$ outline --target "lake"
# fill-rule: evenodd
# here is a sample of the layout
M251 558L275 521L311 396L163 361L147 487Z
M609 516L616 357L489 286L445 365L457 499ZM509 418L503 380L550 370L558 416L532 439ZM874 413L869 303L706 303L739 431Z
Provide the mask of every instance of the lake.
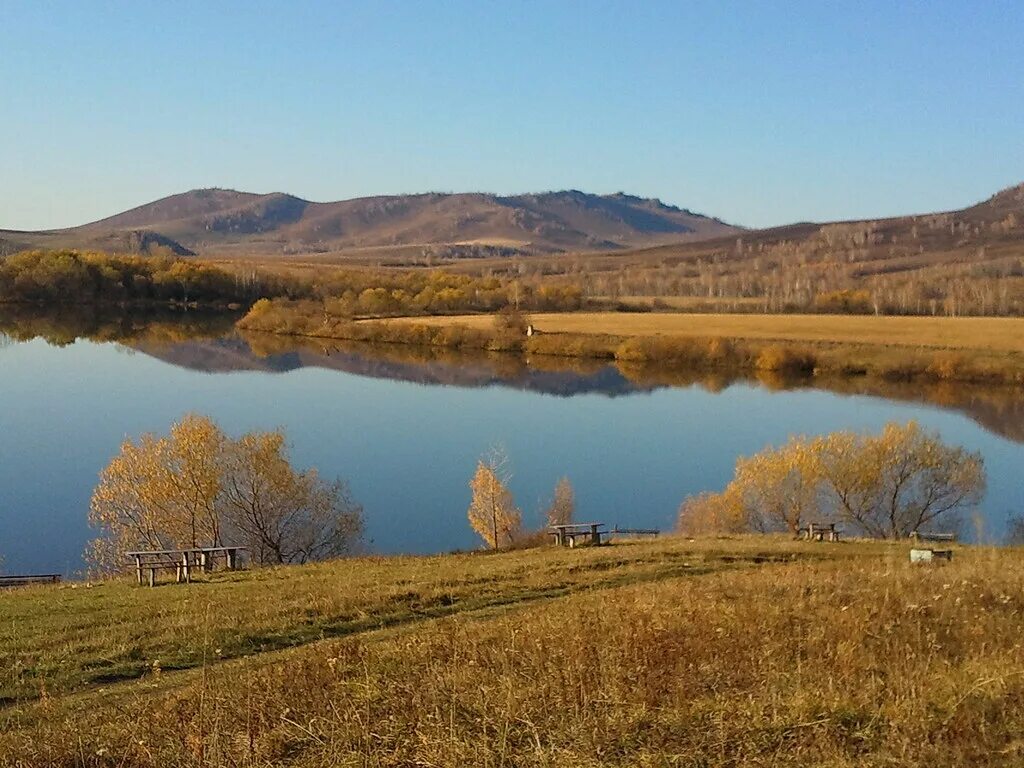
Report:
M428 553L479 546L466 520L468 486L477 458L495 443L504 445L513 465L512 489L528 523L540 524L540 511L559 477L568 476L577 490L577 518L633 527L672 528L679 503L688 494L724 487L737 457L783 441L792 433L820 433L846 428L878 430L886 421L915 419L940 431L944 439L984 454L990 483L981 511L980 536L992 540L1002 537L1008 515L1024 510L1024 394L1014 390L841 382L839 391L769 382L652 373L627 376L611 365L547 360L528 367L518 360L491 356L465 356L404 348L379 350L234 335L227 323L197 335L176 331L185 324L167 324L155 330L127 321L113 330L92 328L83 339L74 331L6 326L8 336L0 336L0 548L6 573L57 572L72 576L82 567L81 552L91 533L86 519L90 495L99 473L125 440L149 431L162 433L187 412L210 415L232 435L251 429L285 427L296 463L347 480L366 513L368 545L378 553Z

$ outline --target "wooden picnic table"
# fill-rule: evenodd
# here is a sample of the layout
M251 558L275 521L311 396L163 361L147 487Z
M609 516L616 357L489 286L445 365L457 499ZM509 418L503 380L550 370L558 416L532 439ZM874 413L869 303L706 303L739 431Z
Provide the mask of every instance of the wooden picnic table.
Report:
M802 527L798 531L799 536L810 541L822 541L827 540L832 542L839 541L840 531L836 523L809 522L806 527Z
M131 551L125 553L126 557L134 560L138 584L143 584L143 574L148 573L149 586L154 586L156 570L175 570L177 583L185 582L190 583L193 568L197 568L205 573L211 571L216 558L223 557L228 570L236 570L238 566L238 554L247 548L238 546L219 546L215 547L202 547L174 550L163 550Z
M559 546L575 547L578 539L588 541L594 545L600 545L607 542L609 534L604 523L574 523L554 525L549 527L554 543ZM603 536L605 541L601 542Z

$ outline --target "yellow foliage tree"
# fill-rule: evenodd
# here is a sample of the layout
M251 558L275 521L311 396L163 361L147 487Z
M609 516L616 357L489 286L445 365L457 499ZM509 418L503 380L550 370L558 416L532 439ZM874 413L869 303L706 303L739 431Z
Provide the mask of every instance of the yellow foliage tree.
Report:
M110 570L116 568L126 549L176 549L221 543L217 499L221 489L218 467L226 438L212 421L204 417L189 415L173 427L169 436L160 438L150 434L143 435L137 443L127 440L122 444L120 452L102 472L90 504L89 522L105 534L89 544L86 557L95 570Z
M103 471L91 501L89 521L102 534L89 544L85 557L95 572L111 572L121 565L124 551L135 549L182 549L230 544L245 546L256 563L299 562L347 553L356 546L362 531L361 509L351 500L343 483L325 484L314 470L299 473L289 463L283 432L249 433L236 440L229 439L211 419L191 414L172 427L168 436L143 435L137 442L125 440L119 453Z
M295 470L288 459L285 437L281 431L247 433L229 445L224 468L224 494L221 502L225 524L233 539L245 543L251 558L262 564L302 563L350 553L357 548L363 532L362 508L352 500L347 485L340 481L325 483L314 468L303 472Z
M575 501L574 490L571 483L567 477L563 477L557 483L550 503L545 513L546 522L550 526L568 524L572 522L575 512Z
M493 449L488 455L478 461L476 472L470 482L472 494L468 515L471 526L481 536L488 547L494 549L510 545L521 532L521 512L516 506L507 485L511 477L506 456L500 449Z
M748 530L749 522L746 511L735 487L731 484L721 493L702 493L686 498L680 507L678 515L678 528L681 533L691 536L707 535L722 533L738 533Z
M986 475L981 455L963 448L944 444L937 432L922 429L916 421L904 424L890 423L877 435L840 432L817 439L813 448L819 467L819 474L834 503L838 515L870 536L900 538L938 524L950 525L957 522L956 517L978 503L986 489Z
M783 447L769 448L748 458L741 458L737 461L734 478L728 488L746 511L747 521L755 530L766 531L786 530L795 535L801 526L812 517L819 518L825 516L821 503L817 461L809 441L802 437L792 437Z
M987 483L981 454L944 444L937 433L924 430L914 421L904 424L890 423L877 435L840 431L814 439L793 436L786 444L737 461L734 477L722 493L689 497L680 508L679 525L682 532L693 534L747 530L765 531L785 530L794 534L809 521L846 522L857 532L875 537L898 538L939 525L955 525L958 516L980 501Z

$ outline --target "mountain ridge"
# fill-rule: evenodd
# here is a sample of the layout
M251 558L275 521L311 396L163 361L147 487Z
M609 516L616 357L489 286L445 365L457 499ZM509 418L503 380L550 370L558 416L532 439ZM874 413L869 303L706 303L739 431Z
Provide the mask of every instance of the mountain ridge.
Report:
M240 257L310 256L403 264L431 263L456 258L570 253L600 255L626 263L634 259L684 261L726 260L737 264L757 254L820 259L833 252L846 252L867 274L974 259L978 248L990 247L989 257L1012 258L1024 252L1024 186L1024 182L1001 190L979 202L951 211L817 223L808 221L750 230L661 201L620 192L600 196L574 189L516 195L429 192L403 195L384 195L321 203L278 192L262 194L219 188L200 189L172 195L78 227L40 232L0 231L0 255L27 248L78 248L112 251L159 252L229 258Z
M552 253L589 250L610 251L740 232L742 228L658 200L619 192L602 196L575 190L506 195L479 192L384 195L329 202L315 202L280 192L261 194L222 188L205 188L176 194L76 227L40 232L0 231L0 238L33 246L53 245L68 247L80 244L103 250L129 241L170 247L175 253L209 255L245 249L259 255L337 252L360 248L461 247L466 250L518 253Z

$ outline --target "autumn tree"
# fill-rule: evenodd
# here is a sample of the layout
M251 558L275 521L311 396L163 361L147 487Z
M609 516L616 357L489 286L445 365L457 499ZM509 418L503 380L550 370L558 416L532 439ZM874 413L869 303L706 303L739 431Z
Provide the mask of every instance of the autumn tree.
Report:
M549 526L570 524L575 516L575 501L574 490L571 483L567 477L563 477L557 483L554 490L554 494L545 512L546 521Z
M766 531L785 530L795 534L809 521L843 521L860 533L879 538L899 538L940 524L948 525L979 502L987 485L981 454L944 444L937 433L925 430L913 421L906 424L890 423L877 435L842 431L811 440L797 436L780 448L769 448L737 462L734 478L720 494L703 494L687 499L680 509L679 528L688 534L746 530Z
M362 508L352 500L346 485L339 481L328 483L321 479L315 468L299 473L290 464L283 431L247 433L231 444L225 454L222 515L233 540L247 546L251 559L262 564L300 563L348 554L357 547L363 529Z
M85 557L95 571L116 571L127 549L182 549L229 544L247 547L253 560L260 563L288 563L343 554L357 544L362 529L361 510L350 499L344 485L323 483L315 471L299 472L290 466L282 432L250 433L237 440L230 439L208 417L189 415L172 427L168 436L143 435L138 441L126 440L101 475L90 504L89 521L101 534L89 544Z
M225 436L209 418L189 415L173 427L166 438L145 433L137 442L125 440L119 453L102 472L90 504L89 523L103 532L101 537L90 543L87 557L95 568L106 571L117 567L125 549L176 549L221 544L218 499L222 487L220 467Z
M851 523L866 534L877 537L900 538L943 522L947 524L979 502L986 488L986 476L981 455L963 448L944 444L937 432L922 429L916 421L904 424L890 423L877 435L840 432L818 439L813 450L818 462L820 476L839 517Z
M740 533L749 529L749 519L734 486L730 485L723 493L712 493L706 492L687 497L679 507L677 527L684 535L693 536L726 533Z
M507 486L511 478L508 459L503 450L495 448L478 461L477 469L470 482L472 496L468 512L469 521L475 531L481 536L488 547L494 549L510 545L521 531L521 512L515 505L512 495Z
M741 505L752 528L761 531L785 530L795 535L809 519L827 516L820 503L820 488L817 475L817 462L810 444L806 438L792 437L783 447L766 449L753 456L737 460L734 478L728 489L737 503Z
M494 315L494 347L501 349L510 349L520 347L526 338L529 324L529 319L516 307L512 305L507 305Z

